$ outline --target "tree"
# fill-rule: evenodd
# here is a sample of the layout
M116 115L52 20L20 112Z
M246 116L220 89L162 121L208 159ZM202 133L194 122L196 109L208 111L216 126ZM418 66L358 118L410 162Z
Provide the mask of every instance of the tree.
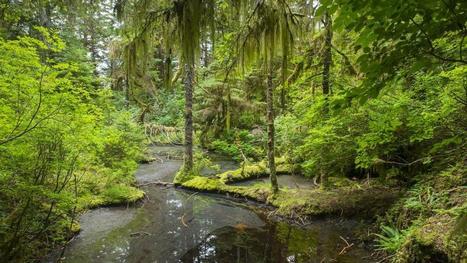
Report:
M328 99L330 92L330 69L332 62L332 33L333 35L332 28L332 18L327 11L324 16L323 21L325 33L324 41L323 64L322 90L324 98L324 119L327 119L328 111L329 111L328 106ZM327 184L327 179L326 172L323 170L320 171L321 183L321 187L325 188Z
M135 1L131 7L126 1L122 1L117 4L117 10L120 14L127 8L133 7L130 11L141 16L126 15L124 20L129 24L129 30L136 35L130 39L128 46L134 46L129 52L127 57L128 71L132 72L136 75L134 68L137 66L135 56L140 48L144 50L141 55L143 58L147 56L148 42L155 41L151 32L162 33L163 38L171 44L179 47L181 62L179 66L183 69L185 75L183 80L185 92L185 145L184 168L185 172L190 172L193 167L193 95L196 59L200 48L200 41L201 31L205 29L210 23L214 9L211 1L203 0L179 0L175 1L164 1L160 2L144 1ZM164 32L158 32L156 28L159 24L164 28ZM149 6L156 8L157 11L151 11ZM173 32L176 32L177 38L172 37Z
M267 110L267 125L268 129L267 150L268 163L270 176L271 186L274 193L278 192L279 188L276 175L275 159L274 102L274 60L280 51L282 62L282 80L286 80L288 57L294 38L293 31L297 24L297 20L295 15L286 1L280 0L263 0L261 1L242 1L242 4L250 7L251 12L246 12L246 20L244 23L244 30L241 31L239 37L239 48L242 66L252 61L260 60L264 69L267 73L266 96Z

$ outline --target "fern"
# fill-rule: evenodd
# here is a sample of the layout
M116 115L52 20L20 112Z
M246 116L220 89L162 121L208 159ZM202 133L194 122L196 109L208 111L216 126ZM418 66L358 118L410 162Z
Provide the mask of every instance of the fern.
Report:
M394 228L390 226L386 226L382 225L381 230L382 234L375 234L378 238L377 242L377 246L376 244L378 250L383 250L392 253L396 252L403 244L405 242L408 231L409 230L401 231L396 228Z

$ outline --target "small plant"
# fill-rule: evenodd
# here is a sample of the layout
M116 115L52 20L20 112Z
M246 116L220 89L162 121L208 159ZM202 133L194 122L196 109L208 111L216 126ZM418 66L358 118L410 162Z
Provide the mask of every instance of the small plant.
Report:
M377 242L378 244L376 245L378 250L383 250L392 253L396 252L403 244L405 241L407 235L407 231L400 231L399 229L391 227L392 226L386 226L382 225L381 230L382 234L375 234L378 238Z

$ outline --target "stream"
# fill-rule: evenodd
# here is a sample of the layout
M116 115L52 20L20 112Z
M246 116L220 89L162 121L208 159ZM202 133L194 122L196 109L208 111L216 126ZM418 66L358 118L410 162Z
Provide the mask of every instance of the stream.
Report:
M371 252L363 247L356 239L356 230L363 231L359 223L351 220L325 219L315 221L305 227L267 218L269 210L247 202L237 202L219 195L196 193L175 188L149 185L142 188L148 196L142 205L134 207L110 207L91 210L80 217L81 232L77 235L65 250L63 262L127 262L131 263L142 262L273 262L374 262L370 257ZM141 184L156 181L171 182L182 163L180 157L184 148L176 146L155 146L151 149L157 160L148 164L142 164L136 174L137 182ZM233 169L237 166L234 162L220 158L215 158L215 163L220 165L221 170ZM299 185L301 181L291 176L292 180L290 186ZM356 243L343 251L344 247L348 246L345 242Z

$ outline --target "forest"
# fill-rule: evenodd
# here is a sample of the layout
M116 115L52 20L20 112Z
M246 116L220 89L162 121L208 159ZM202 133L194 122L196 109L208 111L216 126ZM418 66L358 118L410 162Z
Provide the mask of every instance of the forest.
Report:
M467 1L455 0L68 0L0 0L0 262L399 262L467 262Z

